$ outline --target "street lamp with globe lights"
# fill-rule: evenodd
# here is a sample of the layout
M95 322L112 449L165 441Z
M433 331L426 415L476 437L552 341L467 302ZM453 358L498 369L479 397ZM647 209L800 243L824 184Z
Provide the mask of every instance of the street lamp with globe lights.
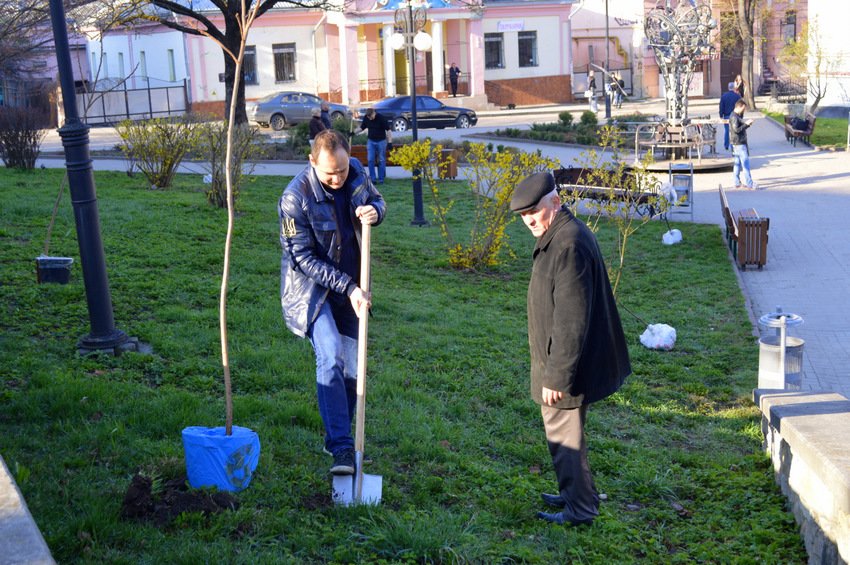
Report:
M395 31L390 38L390 46L396 51L406 48L409 64L412 138L414 143L418 141L418 134L416 92L415 56L416 51L425 52L430 51L432 46L432 37L424 29L427 19L426 11L427 5L419 3L414 0L407 0L401 2L395 12ZM428 224L424 217L422 195L422 185L419 170L413 170L414 217L411 225L423 226Z

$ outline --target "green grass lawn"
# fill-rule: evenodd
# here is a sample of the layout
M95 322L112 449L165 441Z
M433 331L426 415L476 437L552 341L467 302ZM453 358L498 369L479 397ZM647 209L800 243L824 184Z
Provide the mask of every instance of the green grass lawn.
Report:
M263 447L259 467L237 510L208 516L187 512L163 527L120 518L121 501L133 475L139 471L159 483L183 474L182 427L224 425L223 390L218 346L217 305L226 214L205 204L200 176L179 176L176 188L151 192L142 178L112 172L96 174L103 235L117 327L153 346L154 355L76 357L75 342L89 330L79 260L68 285L36 285L33 259L40 253L61 172L51 170L21 173L0 169L1 327L0 340L0 447L55 558L61 563L691 563L806 563L804 546L762 449L759 414L750 399L757 373L757 346L718 227L682 223L683 245L662 246L663 223L651 223L632 237L618 299L644 322L621 310L635 371L621 391L590 409L588 423L590 459L599 491L609 495L592 527L565 528L536 521L540 491L553 492L554 479L538 409L529 396L525 298L533 239L520 222L508 227L515 256L490 273L464 273L449 269L437 227L413 228L410 182L393 181L384 186L389 216L373 233L373 315L370 326L366 452L373 461L366 472L383 476L383 501L377 508L335 508L330 501L329 458L322 453L322 426L316 407L312 349L285 329L279 309L279 253L276 202L287 178L255 178L243 188L236 222L229 313L236 424L257 430ZM54 232L51 254L78 257L73 215L66 194ZM646 323L664 323L678 329L677 347L668 353L646 350L637 340ZM444 194L455 194L454 221L460 227L472 218L461 184L449 182ZM602 228L602 249L610 249L615 234Z
M848 124L848 118L822 118L818 117L815 124L815 127L810 139L811 143L816 147L829 148L833 147L838 148L845 148L847 144ZM773 112L765 112L766 115L778 123L784 126L784 114Z

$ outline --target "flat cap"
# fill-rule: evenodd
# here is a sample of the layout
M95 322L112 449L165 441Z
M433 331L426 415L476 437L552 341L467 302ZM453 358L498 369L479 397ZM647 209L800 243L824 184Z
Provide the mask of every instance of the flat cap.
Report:
M515 190L510 205L510 209L515 212L522 212L534 208L540 201L545 196L555 190L555 183L553 175L549 172L537 172L522 180Z

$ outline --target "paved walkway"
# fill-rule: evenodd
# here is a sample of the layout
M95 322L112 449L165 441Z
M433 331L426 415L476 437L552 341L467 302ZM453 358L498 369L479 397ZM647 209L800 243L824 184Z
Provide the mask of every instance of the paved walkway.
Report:
M695 222L722 224L717 187L723 183L732 209L752 207L770 219L768 262L762 271L751 268L740 273L743 288L754 320L778 307L803 317L804 323L790 333L806 340L804 359L804 389L840 392L850 399L850 301L845 298L850 272L850 164L850 154L843 152L818 152L799 144L795 148L785 141L782 127L769 119L753 114L757 118L749 133L754 179L766 190L752 191L733 189L731 172L697 174L695 178ZM519 143L508 143L529 150L541 149L545 155L557 158L565 165L579 159L582 149ZM256 167L256 174L293 175L304 168L304 163L265 162ZM663 100L650 100L624 104L615 114L638 111L664 114ZM91 135L93 148L113 147L118 140L111 128L94 128ZM690 100L690 115L716 115L717 99ZM95 169L127 170L125 162L119 158L95 161ZM480 116L512 114L519 117L533 113L539 114L542 109L519 108L494 112L480 112ZM554 115L563 110L582 112L587 105L552 106L545 109ZM53 131L45 141L44 150L62 150L58 136ZM388 177L405 178L410 175L398 167L389 167ZM64 167L63 159L42 159L47 167ZM201 172L197 164L186 164L182 171Z

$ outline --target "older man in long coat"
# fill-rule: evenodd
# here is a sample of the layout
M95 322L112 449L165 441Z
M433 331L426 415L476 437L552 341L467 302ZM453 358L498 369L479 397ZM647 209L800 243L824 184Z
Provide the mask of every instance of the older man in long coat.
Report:
M512 199L511 209L521 214L523 221L537 239L533 254L533 263L527 298L529 343L531 358L531 395L540 406L549 449L557 478L559 494L541 494L544 503L560 509L557 513L538 512L538 518L560 524L590 524L598 514L599 500L588 462L584 427L589 404L607 397L617 391L631 371L626 342L603 258L594 235L587 226L562 205L551 172L542 172L531 175L519 184Z

